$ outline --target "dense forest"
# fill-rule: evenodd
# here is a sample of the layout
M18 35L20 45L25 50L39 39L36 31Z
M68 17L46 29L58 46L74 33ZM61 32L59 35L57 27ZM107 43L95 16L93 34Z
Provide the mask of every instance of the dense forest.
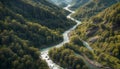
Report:
M109 8L105 9L104 11L93 17L87 21L86 21L75 30L76 33L80 38L85 40L89 42L90 46L92 46L92 47L94 50L93 56L94 60L96 60L102 64L102 65L107 67L107 66L113 69L119 69L120 67L120 42L119 44L120 40L120 29L119 31L120 27L120 23L119 25L120 19L120 3L118 3L114 5Z
M47 0L28 0L30 1L26 0L13 0L9 1L4 0L2 1L1 1L3 5L4 5L8 8L14 13L19 14L28 20L31 21L41 24L43 26L47 26L48 28L62 32L67 29L71 26L75 24L70 20L69 21L66 17L66 14L67 12L63 10L59 10L62 8L54 7L55 5L50 4L47 2L45 1Z
M70 27L75 24L74 22L66 18L67 12L61 8L59 8L54 5L53 5L45 0L0 0L0 55L1 53L0 60L0 69L49 69L46 62L45 61L41 59L40 52L39 50L42 48L44 48L50 46L59 42L63 40L62 36L62 32ZM38 49L39 47L40 49Z
M91 0L86 2L82 5L81 6L81 7L77 9L75 14L72 15L73 17L79 20L83 20L81 21L86 20L93 16L97 14L108 7L120 1L120 0Z
M0 60L0 69L35 69L33 68L38 69L49 69L46 62L42 60L41 59L39 56L40 54L39 49L35 48L29 44L27 40L24 40L15 35L13 31L3 30L5 31L0 31L0 55L1 53Z
M85 69L89 68L85 63L80 56L83 56L86 60L86 55L88 59L96 62L100 64L98 65L102 68L100 69L120 69L120 35L120 3L117 3L107 8L101 12L95 15L92 15L91 18L86 20L82 21L82 24L76 28L77 29L70 33L70 42L64 45L60 48L55 48L50 50L49 53L50 56L52 60L53 60L60 65L65 68L69 68L69 67L73 69ZM90 50L84 46L82 39L88 42L92 48L92 50ZM71 56L71 55L75 58L70 60ZM78 56L80 60L78 61L73 60L76 58L76 60L78 60ZM88 14L85 15L88 17L90 17L88 12ZM70 64L71 60L73 63L73 64ZM74 67L74 63L76 63L76 67L75 65ZM77 17L77 18L81 19L78 17ZM70 55L66 55L69 54L71 54ZM88 68L83 68L86 67ZM109 4L108 2L107 4ZM79 67L81 68L78 68Z
M49 51L49 55L54 62L65 68L70 69L88 69L88 68L84 62L84 61L80 56L79 54L83 55L82 54L80 51L80 49L81 51L84 46L81 41L78 39L74 37L72 38L70 43L66 43L66 44L59 48L54 48ZM79 40L81 42L79 42L75 40Z
M73 0L71 4L73 5L70 7L70 9L75 10L83 6L89 2L91 0Z
M112 68L113 69L119 69L120 67L120 42L119 44L120 40L120 23L119 25L120 19L120 3L118 3L114 5L109 8L105 9L104 11L93 17L87 21L85 22L76 29L75 31L79 37L89 42L92 47L94 50L94 56L93 56L95 60L96 60L102 64L106 66L108 66Z
M0 0L0 69L51 69L55 64L64 68L69 69L120 69L120 0ZM73 12L75 9L75 13L69 18L65 17L69 14L72 15L68 11L63 9L63 7L67 6L71 5L68 10L71 9ZM67 38L63 38L65 30L68 33L64 35L69 37ZM50 67L49 63L44 59L46 59L52 63ZM78 24L79 20L81 20L81 24L79 26ZM73 31L70 30L77 26ZM68 39L69 43L65 43ZM44 57L44 54L47 54L47 56ZM54 47L54 45L56 46L58 45L58 47ZM62 45L61 48L59 45Z
M49 55L52 60L56 63L64 68L71 69L91 69L88 67L91 67L91 65L87 63L90 63L85 61L88 59L89 57L89 59L93 60L94 59L93 56L93 52L91 50L87 49L83 43L83 42L78 36L74 34L74 36L71 36L70 41L70 42L63 45L62 47L58 48L54 48L49 51ZM87 56L88 58L85 57ZM96 66L95 68L97 68Z

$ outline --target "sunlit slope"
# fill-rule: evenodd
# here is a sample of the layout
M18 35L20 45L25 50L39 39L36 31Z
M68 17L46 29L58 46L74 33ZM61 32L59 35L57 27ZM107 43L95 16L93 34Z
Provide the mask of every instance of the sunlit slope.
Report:
M90 44L94 50L94 56L93 56L95 60L96 60L105 66L111 67L113 69L119 69L120 67L119 68L120 62L120 22L119 24L120 20L120 3L118 3L106 9L100 13L98 15L94 16L87 21L84 21L82 25L77 28L75 32L76 32L79 37L89 42Z
M73 14L73 18L74 17L80 20L84 20L88 19L93 16L97 14L102 11L108 7L109 7L114 4L120 1L118 0L91 0L91 1L84 5L78 9L77 10L75 14Z

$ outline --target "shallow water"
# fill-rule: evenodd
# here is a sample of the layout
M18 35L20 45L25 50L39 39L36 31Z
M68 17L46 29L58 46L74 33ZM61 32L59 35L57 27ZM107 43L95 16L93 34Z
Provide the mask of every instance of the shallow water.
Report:
M41 50L41 58L47 62L50 69L64 69L58 65L51 60L48 55L48 51L52 48L58 47L56 48L63 46L63 44L68 43L69 42L69 38L68 34L73 30L79 25L81 24L81 22L71 17L72 14L76 12L71 10L68 8L72 5L67 5L69 6L62 8L64 9L70 12L71 12L67 17L67 18L72 20L76 22L76 25L75 25L68 30L63 33L63 42L60 43L51 47L46 48ZM92 49L87 42L83 41L84 45L90 50L92 50ZM86 64L88 62L84 60ZM83 59L84 59L84 58L83 57ZM90 67L90 69L91 69L91 68Z

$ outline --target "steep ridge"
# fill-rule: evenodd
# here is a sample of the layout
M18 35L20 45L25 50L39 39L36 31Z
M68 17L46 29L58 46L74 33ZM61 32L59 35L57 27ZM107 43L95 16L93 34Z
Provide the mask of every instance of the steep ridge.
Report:
M69 32L70 42L63 45L62 47L58 48L54 48L49 51L49 55L52 60L56 63L65 68L80 69L114 69L120 69L120 42L119 44L120 38L119 39L120 33L120 29L119 25L120 19L119 13L120 15L120 3L118 3L108 8L103 11L92 17L88 20L85 21L80 25L76 28L76 30L70 33ZM82 41L82 39L88 42L92 48L93 49L89 48L91 49L85 47ZM90 63L92 67L88 67L89 65L84 63L83 57L85 59L89 62L86 63ZM75 12L71 11L69 12L73 12L73 13ZM83 58L81 58L82 55ZM98 68L95 68L96 67Z
M60 43L51 47L46 48L42 49L41 56L43 57L41 58L47 61L45 62L47 62L50 69L64 69L62 67L55 63L55 61L52 61L48 54L49 54L49 50L57 47L58 48L62 46L64 46L62 45L69 42L69 38L68 34L78 26L81 22L77 20L75 20L75 19L71 17L71 14L75 13L74 12L74 11L67 9L71 6L70 5L66 6L68 7L62 8L68 11L72 11L67 17L67 18L72 20L76 22L77 24L72 27L64 32L63 35L63 41Z
M93 69L99 67L102 69L120 69L120 29L120 23L119 25L120 19L120 3L118 3L106 9L103 6L101 10L105 9L104 11L98 14L97 13L92 15L93 17L90 16L91 18L84 21L84 23L78 27L77 26L79 25L80 21L73 19L75 18L69 17L72 15L71 14L66 17L66 11L62 10L54 5L52 5L46 0L0 0L0 52L1 56L0 57L0 69L50 69L45 61L40 58L44 58L43 57L49 61L50 60L48 56L52 57L52 60L57 63L61 64L62 67L76 69L88 69L88 66L85 64L83 59L87 59L88 60L88 64L91 63L94 67L90 69ZM62 47L57 49L55 48L48 52L48 49L53 47L49 47L48 46L53 46L52 44L56 44L58 45L54 45L57 47ZM105 1L105 5L110 4L110 5L119 1L120 0L114 0L116 1L111 1L107 3ZM94 3L98 3L99 5L99 2L103 3L104 1L103 0L97 1L99 0L94 0ZM62 40L62 36L61 33L68 28L70 28L69 30L65 31L65 33L63 33L64 38ZM48 47L48 48L43 49L41 54L38 48L45 48L43 47ZM82 39L87 40L85 41L89 42L90 46L85 42L83 43ZM71 28L70 27L75 24L74 23L73 21L77 22L78 24ZM64 39L63 43L57 44L59 42L63 40ZM51 65L51 68L55 68L56 69L57 66L55 67ZM69 10L68 11L72 12L72 14L76 12ZM74 31L73 31L76 27L78 28ZM81 56L85 57L83 58L79 57ZM68 44L62 45L65 43L67 43ZM57 9L59 10L57 13ZM84 46L87 45L86 47ZM42 55L44 56L39 56Z
M33 1L35 0L28 0L30 1L26 0L12 0L10 1L6 0L8 1L5 0L0 1L5 5L13 12L21 15L25 18L30 21L33 21L38 23L44 26L46 26L51 29L57 30L61 32L62 32L67 29L73 25L75 24L70 20L68 20L65 16L66 12L62 10L59 9L61 8L56 7L56 8L50 5L51 4L43 0L39 0Z
M34 1L32 0L0 0L0 55L1 53L0 60L0 69L49 69L48 65L47 64L44 60L41 59L40 52L38 48L42 48L50 46L59 42L63 40L62 37L61 33L65 30L72 26L75 23L70 20L69 20L65 17L66 13L67 12L59 9L61 8L56 7L52 7L56 5L54 5L46 6L47 2L43 0L38 0ZM61 10L58 12L55 10L57 9ZM39 1L40 4L36 4L38 3L35 1L38 1Z
M88 50L90 51L89 54L90 56L92 52L92 49L87 42L84 41L77 37L78 38L74 37L70 37L70 33L79 25L82 23L80 21L75 19L70 16L74 13L76 13L68 8L72 6L70 5L66 6L68 7L64 7L64 9L72 13L70 14L66 17L76 22L77 24L68 30L63 33L64 41L61 43L52 47L46 48L48 49L43 49L42 54L40 54L44 57L42 58L46 60L48 64L51 69L59 69L60 67L58 65L62 66L63 68L72 69L101 69L99 68L103 66L102 65L96 62L91 60L84 56L82 56L86 54L84 53L83 55L82 52L78 49L82 49L85 48L87 52ZM46 52L47 54L47 55L45 54Z
M73 14L73 18L74 17L79 20L83 20L81 21L88 19L93 16L97 14L108 7L120 1L120 0L92 0L86 4L78 9L77 10L75 14Z
M49 46L52 44L51 41L53 42L53 44L57 42L62 41L62 35L59 34L61 33L52 30L39 24L40 23L36 23L33 21L29 21L25 19L27 18L25 18L20 14L15 13L8 8L4 5L1 3L1 9L0 7L1 12L0 10L1 21L0 19L1 23L0 21L1 26L0 29L2 33L4 30L10 31L8 32L13 31L14 31L14 34L20 38L26 40L27 40L31 43L30 44L35 46L36 47L41 47L39 48L46 47L46 45L50 45Z
M72 5L70 8L70 9L75 10L83 6L91 0L72 0L71 6Z
M115 69L119 69L120 67L120 42L119 44L120 38L120 23L119 25L120 19L120 3L118 3L106 9L100 13L98 15L94 16L87 21L83 21L85 22L77 28L74 32L76 32L77 35L88 42L89 42L90 46L92 46L92 47L94 51L91 57L88 53L88 56L90 56L90 58L95 60L102 64L102 65L108 67L106 68ZM87 52L88 51L84 52L87 53Z

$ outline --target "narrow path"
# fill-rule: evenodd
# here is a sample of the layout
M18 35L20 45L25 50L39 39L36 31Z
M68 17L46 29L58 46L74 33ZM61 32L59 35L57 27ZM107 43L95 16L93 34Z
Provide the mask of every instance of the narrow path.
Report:
M84 54L83 55L83 56L90 64L100 68L102 67L102 65L95 61L91 60Z
M75 55L80 57L85 63L89 68L90 69L101 69L99 67L94 64L93 65L93 61L91 62L92 61L88 61L87 57L85 57L82 55L75 53Z

